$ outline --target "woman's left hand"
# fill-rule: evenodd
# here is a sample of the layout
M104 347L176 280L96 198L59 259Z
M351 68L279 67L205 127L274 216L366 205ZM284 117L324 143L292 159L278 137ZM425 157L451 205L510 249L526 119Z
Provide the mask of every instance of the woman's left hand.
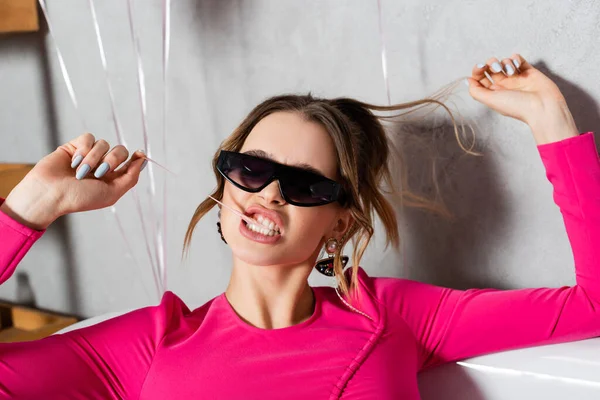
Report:
M467 79L469 86L469 93L473 98L503 115L517 119L529 125L532 129L539 144L560 140L567 137L576 136L578 132L564 97L555 83L540 71L531 65L522 57L518 54L513 54L510 58L506 58L499 62L497 58L490 58L481 68L475 65L471 77ZM490 81L483 72L488 72L494 82Z

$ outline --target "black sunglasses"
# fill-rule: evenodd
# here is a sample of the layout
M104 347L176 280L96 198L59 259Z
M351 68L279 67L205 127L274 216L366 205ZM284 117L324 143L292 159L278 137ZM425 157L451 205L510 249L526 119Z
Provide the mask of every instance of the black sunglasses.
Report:
M231 183L244 191L254 193L259 192L275 180L279 180L280 193L287 203L297 206L307 207L324 205L337 201L343 202L343 190L340 184L319 174L297 167L288 166L263 158L246 154L222 150L219 155L217 163L217 170Z

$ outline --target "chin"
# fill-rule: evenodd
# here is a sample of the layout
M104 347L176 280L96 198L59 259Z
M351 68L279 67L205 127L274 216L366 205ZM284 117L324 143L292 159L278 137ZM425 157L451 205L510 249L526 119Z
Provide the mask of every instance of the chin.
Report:
M244 237L238 237L230 245L234 257L243 262L250 265L261 266L280 266L301 264L302 260L302 257L293 257L289 250L282 246L270 246L259 243L249 242Z
M283 265L290 264L283 257L279 257L274 254L265 254L265 252L258 249L249 249L239 250L235 251L234 249L233 253L234 257L243 262L250 265L261 266L268 266Z

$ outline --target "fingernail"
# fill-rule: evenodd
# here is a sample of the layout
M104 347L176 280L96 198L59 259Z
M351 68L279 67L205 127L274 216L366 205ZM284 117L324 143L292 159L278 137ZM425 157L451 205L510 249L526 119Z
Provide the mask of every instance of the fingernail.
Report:
M83 159L83 157L82 155L78 155L72 160L71 167L71 168L75 168L80 164Z
M484 64L480 63L476 65L478 69L479 67L480 69L484 67L486 65Z
M468 79L464 79L464 81L463 81L466 86L469 87L470 87L470 85Z
M515 73L513 66L507 63L506 65L505 63L505 68L508 75L511 76Z
M498 62L494 62L491 67L492 71L497 73L502 71L502 67L501 66Z
M488 80L493 84L491 85L495 84L495 82L491 76L487 71L484 71L484 74Z
M514 64L516 67L517 68L521 67L520 66L520 62L516 59L514 59L512 60Z
M76 174L76 179L80 180L84 178L90 170L91 169L89 165L87 164L83 164L78 170Z
M148 162L147 158L142 164L142 166L140 170L140 172L143 171L146 166Z
M103 162L96 170L94 174L94 175L96 178L100 178L105 175L108 170L110 169L110 165L106 162Z

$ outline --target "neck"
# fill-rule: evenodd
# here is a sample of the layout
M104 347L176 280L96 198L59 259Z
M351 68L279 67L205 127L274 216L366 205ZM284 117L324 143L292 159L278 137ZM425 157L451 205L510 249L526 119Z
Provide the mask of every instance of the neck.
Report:
M229 284L225 293L228 301L236 312L246 323L262 329L277 329L296 325L308 319L313 314L315 306L315 299L307 280L312 270L312 265L308 263L292 266L261 266L251 265L234 258L234 264Z

